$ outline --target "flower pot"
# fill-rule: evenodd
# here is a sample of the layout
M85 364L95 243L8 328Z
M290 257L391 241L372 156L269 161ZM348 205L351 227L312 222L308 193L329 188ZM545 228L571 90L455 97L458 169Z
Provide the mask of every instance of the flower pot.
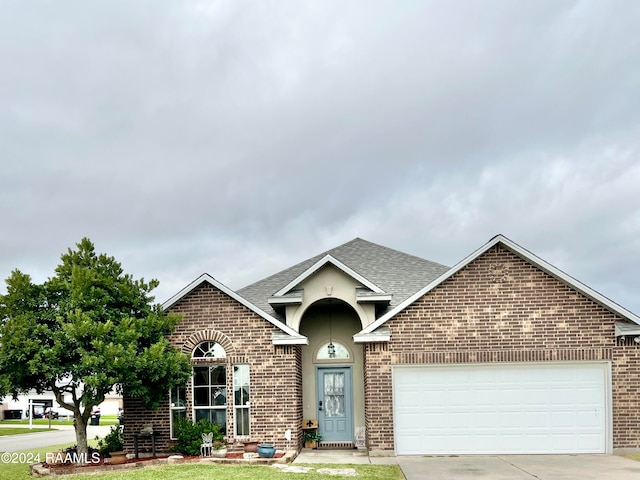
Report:
M265 458L271 458L275 455L275 451L276 451L275 447L271 444L270 444L263 443L258 445L257 452L260 457Z
M114 452L109 452L110 458L110 459L109 463L113 465L114 464L123 464L127 462L127 457L125 452L123 451L118 451Z
M305 441L305 448L317 449L318 445L316 440L307 440L309 441Z
M212 449L211 453L211 457L216 458L225 458L227 454L227 448L222 448L218 449Z
M257 441L247 441L249 442L244 442L244 452L251 453L256 453L258 449L258 446L259 442Z

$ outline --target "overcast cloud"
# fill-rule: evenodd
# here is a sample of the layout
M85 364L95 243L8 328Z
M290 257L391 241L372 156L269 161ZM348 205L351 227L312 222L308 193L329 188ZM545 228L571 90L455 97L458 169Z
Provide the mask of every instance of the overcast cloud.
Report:
M499 232L637 314L640 309L640 1L622 1L298 1L0 1L0 210L0 276L5 279L15 267L42 281L52 274L61 253L87 235L100 251L114 255L133 276L160 279L156 300L164 301L205 271L234 290L357 236L451 266Z

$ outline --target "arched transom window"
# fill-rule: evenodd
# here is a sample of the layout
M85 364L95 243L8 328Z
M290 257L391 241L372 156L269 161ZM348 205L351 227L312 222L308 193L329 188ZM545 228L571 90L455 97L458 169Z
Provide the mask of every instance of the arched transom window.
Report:
M223 347L219 343L212 341L205 341L196 346L192 354L192 358L226 358L226 353Z
M350 357L348 349L345 346L338 342L333 341L325 344L318 349L317 358L318 360L341 359L349 359Z

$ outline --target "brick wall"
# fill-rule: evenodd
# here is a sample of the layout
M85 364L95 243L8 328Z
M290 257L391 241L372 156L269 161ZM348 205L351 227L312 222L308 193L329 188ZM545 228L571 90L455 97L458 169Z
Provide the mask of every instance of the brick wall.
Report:
M390 365L406 364L463 363L581 360L613 360L614 447L637 446L640 427L637 410L639 402L638 349L620 351L614 340L614 322L620 318L498 244L386 323L392 329L388 353L371 351L372 345L366 347L365 372L367 383L367 431L370 449L393 449L393 422L385 405L378 411L374 391L391 392ZM372 379L377 379L373 389Z
M614 448L631 448L636 449L640 448L640 346L627 337L624 341L618 339L618 346L614 349L612 370L613 384L612 390L613 404L613 414Z
M364 400L367 449L372 450L394 450L393 435L393 412L391 370L391 356L388 345L384 343L364 344L364 384L365 396Z
M250 371L250 439L276 444L277 448L286 448L285 429L292 429L291 446L295 448L301 442L302 400L301 354L299 346L274 346L271 341L271 334L279 329L208 283L203 283L174 305L170 311L182 314L183 318L170 338L171 343L190 355L194 347L202 341L211 340L218 342L225 348L227 372L227 435L231 450L240 449L243 438L235 439L233 412L233 364L248 363ZM153 423L154 431L159 432L158 443L160 449L169 450L172 444L169 438L169 412L167 391L167 404L154 412L145 411L136 400L125 398L125 441L128 452L133 450L133 433L139 430L144 424ZM187 414L191 419L192 409L191 386L187 385Z

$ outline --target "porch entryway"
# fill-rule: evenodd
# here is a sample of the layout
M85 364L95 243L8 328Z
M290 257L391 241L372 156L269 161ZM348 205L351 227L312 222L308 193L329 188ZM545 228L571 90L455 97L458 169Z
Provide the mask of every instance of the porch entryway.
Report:
M354 343L351 337L362 328L359 318L353 308L344 302L335 299L319 301L305 311L299 331L309 339L309 345L302 347L303 420L318 420L318 433L323 437L318 445L320 449L351 448L357 446L357 431L364 437L364 383L362 346Z

